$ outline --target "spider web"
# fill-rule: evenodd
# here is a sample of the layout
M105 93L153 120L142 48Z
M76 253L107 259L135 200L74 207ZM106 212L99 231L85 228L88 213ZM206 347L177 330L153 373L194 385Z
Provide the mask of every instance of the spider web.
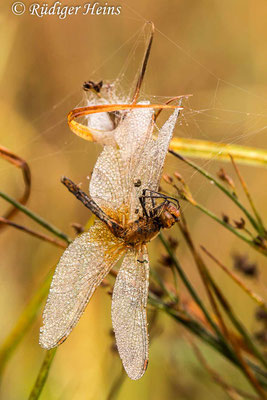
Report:
M184 109L179 119L174 135L189 138L205 139L213 141L262 147L266 142L264 135L267 127L266 98L248 89L246 85L242 86L226 80L220 75L213 72L212 67L203 64L194 53L189 51L173 37L166 35L164 31L157 29L156 23L156 32L150 61L139 99L162 103L173 96L191 94L193 95L183 100ZM90 173L101 150L100 146L83 140L75 136L67 127L66 114L72 108L85 105L86 98L80 86L71 86L67 96L60 96L46 110L40 110L38 117L30 120L21 133L9 131L5 132L0 143L22 157L29 163L33 177L33 184L29 207L66 231L70 221L69 208L64 202L71 198L60 183L60 175L67 175L77 183L82 182L84 191L89 190L86 178ZM140 15L131 7L123 3L127 13L123 18L136 23L136 31L130 35L122 33L114 46L105 53L101 62L89 64L95 66L83 76L79 77L80 83L88 79L110 81L115 85L118 98L124 98L126 92L133 91L137 76L136 67L140 65L149 33L142 28L147 19ZM204 90L206 84L199 85L197 73L193 78L183 69L185 73L175 76L176 86L174 90L174 82L169 82L169 77L154 67L152 75L150 70L157 61L153 54L159 40L167 46L163 56L165 64L170 63L175 72L176 66L172 61L172 54L178 54L185 66L192 65L206 76L208 90ZM166 162L165 171L170 172L177 170L185 177L195 198L205 203L210 184L191 169L169 155ZM14 196L21 192L21 175L16 173L15 168L4 161L0 160L0 171L1 189ZM259 193L263 194L262 186L266 177L266 169L242 166L251 184L255 190L255 180L259 182ZM228 165L213 159L195 161L213 174L223 165L228 171ZM150 84L154 79L163 80L166 84L166 90L159 91L166 96L155 96ZM118 54L128 54L120 69L114 75L110 71L110 65L116 62ZM41 273L39 259L35 259L31 248L27 248L20 237L21 242L34 260L39 278ZM57 259L49 254L49 250L45 247L45 256L49 269ZM30 264L27 259L26 267L20 272L21 282L29 273ZM15 267L23 261L22 255L18 264L14 251L10 251L15 261L6 263ZM223 244L219 243L217 249L221 248L223 257L229 241ZM193 209L186 203L182 203L182 209L186 212ZM159 124L167 118L166 114L162 112ZM3 282L6 282L6 274L11 273L4 268ZM8 286L6 298L10 301L10 290ZM266 196L262 203L262 210L265 211ZM83 223L88 219L87 213L81 221ZM14 231L10 231L9 238L13 239ZM31 135L24 134L29 127ZM86 211L83 207L77 204L77 208ZM184 264L190 267L190 259ZM6 246L15 246L11 241ZM18 254L23 246L18 245ZM28 218L24 224L30 225ZM4 329L9 330L8 324ZM182 90L178 90L181 83ZM222 255L218 252L218 259ZM259 284L265 285L263 280ZM72 208L75 202L73 198ZM206 226L201 230L206 230Z
M140 100L148 100L154 103L163 103L173 96L193 94L183 100L183 110L180 116L174 136L208 140L232 144L242 144L261 147L264 143L263 136L267 127L266 98L252 92L245 87L241 87L218 76L207 66L202 63L175 40L168 36L156 27L157 36L154 41L150 63L153 64L153 50L157 45L157 40L162 40L169 46L166 61L172 52L177 53L183 57L184 63L192 64L206 74L210 88L206 91L197 87L196 82L191 80L190 76L177 76L177 81L187 79L186 87L191 89L187 92L172 92L165 96L155 96L150 94L149 83L151 79L148 69L140 95ZM92 143L84 142L66 129L66 113L61 110L69 110L86 104L86 95L79 87L61 99L30 122L39 132L30 138L20 139L19 144L10 146L9 140L2 142L15 153L25 158L33 170L36 164L54 163L59 157L67 160L69 156L73 160L80 159L83 163L83 168L79 163L79 170L77 174L74 167L67 167L76 180L84 182L85 176L89 177L100 148ZM140 66L145 43L149 40L148 28L144 29L143 25L146 19L130 6L123 4L129 14L126 18L137 21L138 29L116 48L111 51L103 57L103 62L99 64L85 77L80 80L93 79L102 76L105 81L109 81L115 90L118 101L124 101L134 89L138 72L135 67ZM121 51L128 54L116 76L109 76L109 66L116 58ZM212 171L218 167L218 162L212 158L206 161L201 160L199 164ZM0 175L3 179L8 170L14 168L8 164L0 162ZM57 178L49 176L50 183L47 187L56 188L59 178L57 170ZM195 188L195 194L206 190L208 183L204 181L201 186ZM187 183L191 184L197 173L191 170L187 178ZM44 142L54 143L42 150L40 145ZM169 90L168 77L158 74L158 78L165 79ZM93 162L84 165L87 158L91 158L93 152ZM187 170L184 165L179 165L180 172ZM42 192L42 188L34 186L33 190ZM233 98L229 103L229 92ZM66 172L62 165L62 173Z

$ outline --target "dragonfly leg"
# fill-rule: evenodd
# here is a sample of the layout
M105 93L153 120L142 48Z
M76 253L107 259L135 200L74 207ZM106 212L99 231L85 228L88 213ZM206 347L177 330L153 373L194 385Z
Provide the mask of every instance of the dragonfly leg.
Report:
M79 200L95 215L102 221L106 224L115 236L119 237L124 231L123 227L111 218L97 205L95 201L84 192L73 182L68 178L66 177L62 177L61 181L74 196Z

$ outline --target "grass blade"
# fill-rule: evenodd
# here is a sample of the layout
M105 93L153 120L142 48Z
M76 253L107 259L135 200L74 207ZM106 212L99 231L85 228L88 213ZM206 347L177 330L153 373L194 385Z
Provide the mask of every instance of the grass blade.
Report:
M262 149L231 144L219 143L208 141L195 139L191 139L179 137L174 137L171 142L169 149L173 151L181 154L186 156L200 158L209 160L213 158L222 161L229 162L229 154L239 163L255 166L267 167L267 151Z

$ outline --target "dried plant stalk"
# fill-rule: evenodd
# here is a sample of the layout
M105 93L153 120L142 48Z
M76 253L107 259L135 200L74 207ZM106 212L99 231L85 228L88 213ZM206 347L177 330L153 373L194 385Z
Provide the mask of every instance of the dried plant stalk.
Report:
M253 300L257 302L259 306L263 307L267 311L267 307L265 302L259 295L255 293L246 286L244 282L224 265L213 255L203 246L201 246L201 249L221 268L226 272L228 276L238 284L240 288L246 292Z
M196 355L196 356L201 364L207 371L215 382L222 387L223 390L227 393L230 398L234 400L238 400L244 398L251 400L258 400L258 397L255 396L249 393L247 393L235 387L230 385L220 376L218 372L211 368L205 359L199 348L193 340L187 336L187 339L192 347Z
M35 237L42 240L46 241L55 245L62 248L66 248L66 246L65 242L59 241L44 234L39 232L35 232L35 231L31 229L21 225L13 222L5 218L1 217L0 218L0 223L5 224L12 227L22 231Z
M216 159L222 161L229 162L229 155L231 155L238 163L247 165L263 167L267 167L267 151L263 149L231 144L219 143L208 141L196 139L180 138L174 137L170 144L170 150L177 152L185 156L200 158L209 160L212 159Z
M25 186L23 195L18 199L18 202L25 205L27 202L29 198L31 189L31 174L29 166L25 160L20 157L16 155L6 148L2 146L0 146L0 156L18 168L20 168L22 171L23 178ZM13 206L9 211L7 211L3 217L7 219L11 219L17 212L18 211L17 207ZM2 223L0 223L0 230L7 226L6 225Z

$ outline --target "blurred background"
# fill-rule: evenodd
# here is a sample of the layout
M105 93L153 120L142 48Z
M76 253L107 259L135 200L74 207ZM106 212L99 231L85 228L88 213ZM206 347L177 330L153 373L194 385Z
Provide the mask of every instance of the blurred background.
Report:
M156 29L152 51L142 93L144 99L165 101L168 96L191 94L175 131L175 136L233 143L266 148L267 71L266 67L267 5L264 0L251 1L187 0L162 0L110 1L108 5L121 5L120 16L69 16L63 21L54 16L39 18L27 14L16 16L11 13L12 1L6 0L0 7L0 76L1 84L0 115L1 121L0 144L26 160L31 168L32 178L32 189L28 207L72 237L76 234L71 226L74 222L85 225L89 217L87 210L67 192L60 182L60 177L65 174L88 190L88 177L102 148L77 137L68 129L66 115L75 106L84 104L83 82L90 79L95 80L113 81L118 78L120 85L127 94L133 87L133 79L140 65L148 35L143 23L148 20L154 21ZM77 327L57 353L41 398L45 400L107 399L112 386L122 372L121 361L112 349L113 339L111 333L111 299L105 288L99 288ZM125 377L116 399L227 399L227 395L212 382L208 374L198 362L184 337L184 329L164 315L159 314L156 325L157 329L150 346L150 358L148 370L140 381L134 382ZM61 249L11 228L5 228L0 235L0 341L8 335L26 305L60 257ZM196 243L204 245L229 268L233 266L232 253L247 254L251 262L258 264L259 277L245 280L251 288L266 297L264 259L231 234L190 205L182 204L183 209ZM36 377L45 353L38 345L38 333L41 322L41 310L38 317L16 350L6 368L2 379L1 398L7 400L26 399ZM236 220L240 219L240 213L227 198L191 169L169 155L164 170L170 174L177 170L182 174L198 201L221 217L222 211ZM258 330L258 326L254 316L255 304L214 265L210 264L214 276L251 333ZM255 200L258 209L266 221L267 186L267 168L240 166L241 171ZM16 198L23 193L23 184L20 170L0 158L0 176L1 190ZM212 367L221 371L226 380L248 390L248 385L240 374L221 357L206 346L200 346ZM193 283L205 297L193 260L177 227L168 232L179 241L177 256ZM223 166L230 175L234 175L232 166L213 160L196 160L213 174ZM156 239L150 246L151 266L158 268L163 249ZM24 215L18 214L14 221L41 232L40 227ZM172 288L172 275L160 267L166 281ZM0 200L1 216L9 206ZM179 289L185 297L189 297L179 282ZM74 5L69 1L64 1L64 5Z

